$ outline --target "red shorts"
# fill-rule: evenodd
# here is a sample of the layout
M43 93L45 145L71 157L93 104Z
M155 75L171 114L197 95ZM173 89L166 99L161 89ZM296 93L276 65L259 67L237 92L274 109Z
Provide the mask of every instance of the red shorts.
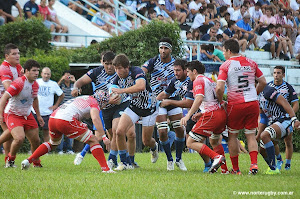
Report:
M68 121L60 119L51 118L50 117L48 125L49 124L50 137L53 138L60 138L63 134L65 135L69 138L75 138L85 133L89 130L86 124L77 120L72 121Z
M14 128L20 126L24 128L24 130L26 130L38 128L38 125L35 119L32 114L31 112L30 115L26 117L27 116L19 116L14 114L10 114L4 113L4 119L7 126L10 131Z
M191 131L197 134L203 135L204 136L209 137L213 134L212 133L216 134L220 134L225 130L226 124L226 113L224 109L222 108L219 109L214 111L212 111L203 113L199 120L197 122L194 126Z
M253 129L258 127L259 108L259 104L258 101L251 101L253 102L249 102L241 104L236 104L232 105L228 104L227 109L228 116L227 121L228 119L227 126L231 129L237 130L244 129Z

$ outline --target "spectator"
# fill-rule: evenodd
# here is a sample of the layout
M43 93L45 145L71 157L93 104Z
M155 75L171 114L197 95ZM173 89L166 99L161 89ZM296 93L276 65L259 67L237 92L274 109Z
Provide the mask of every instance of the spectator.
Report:
M213 5L215 4L210 3L208 4L207 5L207 12L206 14L207 18L206 22L207 20L209 24L214 25L214 21L217 20L218 20L217 15L217 11L215 6Z
M262 8L265 8L269 6L270 5L270 1L268 0L259 0L256 2L259 2L261 4Z
M259 48L256 41L257 37L257 36L253 30L252 29L249 23L250 21L250 13L249 15L248 13L244 15L243 20L238 21L236 24L240 29L243 33L245 39L248 41L247 47L248 49L251 44L254 44L255 47L254 50L259 50Z
M289 0L279 0L278 4L279 4L281 8L289 10L292 8L290 8L290 4Z
M224 56L223 51L220 50L213 45L214 44L209 44L208 47L209 52L212 52L212 56L213 60L218 62L222 62L226 61L225 57Z
M279 13L274 16L276 20L276 24L281 24L284 29L285 29L286 33L286 34L289 38L293 38L292 37L293 26L287 23L287 18L283 15L285 15L286 9L285 11L282 7L278 12Z
M0 10L2 10L2 12L0 12L0 17L1 15L4 16L6 19L7 24L9 22L15 21L15 17L13 16L11 12L12 10L12 6L15 6L18 10L20 19L21 17L22 19L23 13L22 9L19 3L15 0L0 0Z
M37 7L39 7L39 11L43 19L43 22L46 27L52 32L56 29L57 29L54 24L50 21L51 19L50 12L47 6L46 5L46 0L41 0L40 3L41 4Z
M208 45L201 45L200 56L200 61L206 61L213 62L212 53L213 52L209 51ZM205 68L205 76L210 77L211 77L211 73L216 70L216 65L212 64L204 64Z
M193 30L198 29L204 34L208 31L207 30L209 27L208 23L206 22L206 18L207 8L205 7L203 7L199 9L199 13L197 14L196 15L194 19L191 27Z
M86 17L90 22L91 20L95 13L96 15L97 11L94 7L90 7L89 10L90 11L93 13L88 12ZM93 4L93 5L98 8L101 6L99 5L103 5L106 3L104 1L98 0Z
M201 39L203 41L209 41L211 37L215 37L217 35L217 31L218 31L216 28L212 27L209 32L208 34L204 34Z
M134 29L135 25L134 23L134 19L130 16L127 16L127 20L123 22L124 24L125 25L122 24L121 28L126 32L131 30Z
M288 49L289 51L291 56L291 60L292 59L296 58L294 56L292 42L290 38L286 37L282 34L283 30L281 25L279 24L277 24L276 27L276 32L275 32L277 40L279 40L282 44L282 49L284 53L284 55L288 61L290 59L287 53L288 53Z
M294 48L296 56L296 60L297 58L299 60L299 64L300 64L300 35L298 35L295 42Z
M197 56L196 50L197 46L192 44L193 43L187 43L184 45L185 55L186 60L190 60L190 54L192 50L192 57ZM192 41L193 39L193 33L192 33L189 31L187 31L186 34L186 40L188 40ZM198 33L199 35L199 32Z
M230 15L227 11L224 15L224 17L220 18L221 28L223 30L224 30L228 27L228 23L230 20Z
M55 0L49 0L49 4L48 6L50 14L51 22L54 24L55 28L56 29L58 33L67 33L68 31L68 27L61 24L57 16L57 12L53 7L53 6L55 2ZM55 40L58 41L60 41L61 37L60 36L56 36ZM68 41L68 37L66 35L65 39L66 37L66 42Z
M150 9L148 13L148 19L153 20L153 19L157 19L157 14L155 10L154 9Z
M225 40L229 39L229 37L225 34L224 33L220 28L221 27L221 23L217 20L215 20L214 25L213 27L217 29L217 35L222 35ZM210 28L207 32L208 34L210 32Z
M91 21L93 25L94 25L103 30L107 32L110 32L110 28L103 19L104 19L104 15L100 12L97 12L96 15L94 15ZM98 8L103 11L104 11L105 6L103 5L102 5Z
M232 0L232 7L235 9L233 10L238 10L242 7L244 0Z
M180 25L181 24L185 23L187 17L187 13L185 12L181 12L181 11L176 9L176 7L174 3L174 0L166 0L165 3L166 3L165 10L170 17L175 21L178 21Z
M276 43L276 38L275 31L276 29L274 25L272 24L271 23L268 27L268 31L267 29L261 36L259 40L259 47L267 51L272 53L272 59L274 59L279 60L279 56L281 51L281 45L280 41L277 41Z
M260 35L268 29L268 25L271 24L276 25L276 20L274 16L272 14L273 11L271 7L270 6L265 8L265 14L260 18L259 23L260 28L258 34Z
M290 6L293 11L295 11L299 10L300 6L300 0L291 0L290 2Z
M37 4L36 5L35 0L29 0L28 2L24 4L23 11L24 9L24 15L25 19L26 19L30 18L34 16L37 17L39 12L39 8Z
M202 5L203 8L202 3L204 3L204 0L194 0L190 2L189 5L189 13L190 11L189 19L192 21L194 21L194 19L199 10Z
M258 2L255 4L256 5L249 8L249 13L251 17L252 23L253 23L252 27L254 27L254 32L257 32L255 31L259 30L259 21L262 16L263 16L263 13L261 9L261 4Z
M248 7L244 4L243 4L240 9L237 10L232 14L230 19L237 22L243 19L243 17L247 12L248 14Z
M38 97L39 106L40 110L40 113L42 117L45 122L45 126L41 126L43 131L43 137L45 142L48 142L50 137L49 136L48 121L51 114L59 105L63 100L64 98L64 93L55 81L50 80L51 75L51 71L50 68L46 67L42 69L42 73L41 74L42 78L37 79L37 83L39 84ZM58 95L59 96L55 104L54 103L54 94Z
M293 16L292 17L292 13L291 11L287 11L286 16L287 21L287 25L291 26L292 28L288 30L290 30L290 34L289 37L294 45L296 38L298 30L296 22Z
M1 16L2 11L0 9L0 26L4 24L5 22L5 18Z
M189 16L190 13L186 0L174 0L174 4L175 4L177 10L181 12L185 12L187 17L188 16Z
M270 5L272 9L274 16L276 12L277 14L279 11L280 8L281 10L281 4L280 6L278 2L280 1L276 0L272 0L270 3Z
M81 8L75 4L71 2L68 2L68 7L74 11L80 14L81 15L84 13L82 8ZM82 2L79 0L76 1L76 0L74 1L77 3L82 6L86 6L84 4L84 2ZM67 0L63 0L65 1Z
M236 28L235 21L231 21L233 20L229 21L228 26L228 28L223 32L230 38L232 38L237 40L239 44L240 48L242 52L245 52L247 45L247 40L242 38L240 39L236 36L234 37L236 30ZM239 32L241 32L240 29Z
M157 5L154 9L156 12L158 17L159 15L163 16L164 20L167 21L172 21L171 17L169 16L165 10L165 0L159 0Z
M57 84L59 85L62 90L64 94L64 98L60 105L63 104L69 100L73 99L73 98L71 94L72 89L73 91L74 83L76 80L74 76L75 75L72 75L70 71L65 71L64 70L63 75ZM63 149L65 148L66 153L69 154L74 154L74 152L72 148L73 143L73 139L63 135L62 138L62 140L60 144L57 148L58 154L63 154Z

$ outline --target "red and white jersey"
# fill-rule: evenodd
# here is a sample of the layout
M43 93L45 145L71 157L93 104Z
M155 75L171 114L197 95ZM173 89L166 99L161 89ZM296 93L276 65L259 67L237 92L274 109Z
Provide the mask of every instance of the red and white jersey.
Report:
M216 110L220 108L220 105L216 97L215 88L216 90L216 82L215 82L209 78L199 74L193 82L193 91L194 99L197 95L201 95L204 96L203 100L200 106L201 113L208 112Z
M22 76L13 81L10 86L5 92L9 94L11 97L4 111L5 113L14 114L20 116L27 116L30 114L33 102L33 100L37 97L39 85L35 80L32 84L27 80L26 76Z
M257 94L255 86L255 79L259 79L259 78L263 77L263 74L256 63L252 60L242 56L236 56L229 59L220 66L219 76L218 77L218 81L224 81L227 83L228 91L228 104L238 104L257 100Z
M4 60L0 67L0 98L1 98L5 91L5 89L2 83L3 82L7 81L11 81L11 82L19 77L23 76L23 69L21 65L20 64L16 65L16 67L11 66L6 60Z
M86 119L90 118L90 112L91 108L95 108L99 110L100 112L100 108L98 104L96 99L93 97L88 95L84 95L84 96L77 97L69 100L63 104L52 113L50 117L53 118L60 119L68 121L74 121L74 119L81 121L82 119Z

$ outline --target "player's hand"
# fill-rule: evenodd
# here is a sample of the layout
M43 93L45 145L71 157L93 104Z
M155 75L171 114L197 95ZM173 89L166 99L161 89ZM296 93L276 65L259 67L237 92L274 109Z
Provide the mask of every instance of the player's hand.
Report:
M110 97L109 102L107 103L112 104L119 104L119 103L121 99L121 95L115 95L111 94Z
M182 126L186 126L187 125L187 121L190 119L186 116L182 118L180 122L181 127Z
M165 107L170 105L170 100L166 99L165 99L161 101L160 106L161 107Z
M202 115L202 113L201 112L197 112L199 113L195 113L192 117L192 120L195 122L197 122Z
M76 97L81 94L81 89L77 88L73 88L71 92L71 95L74 97Z
M48 109L53 111L59 107L56 105L54 105L50 107L48 107L50 108Z
M297 119L294 123L294 128L298 130L300 129L300 123Z
M110 151L110 140L108 139L104 139L106 140L103 140L104 145L105 144L107 152L108 151Z
M42 117L40 116L38 116L37 119L39 123L40 126L43 127L45 123Z
M258 135L256 135L256 138L257 142L260 142L260 136Z

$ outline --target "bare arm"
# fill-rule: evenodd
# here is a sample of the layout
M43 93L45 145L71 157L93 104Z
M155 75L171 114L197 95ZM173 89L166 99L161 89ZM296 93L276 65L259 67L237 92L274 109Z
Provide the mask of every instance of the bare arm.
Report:
M195 98L194 102L193 102L192 106L185 117L182 118L180 123L182 124L180 125L186 126L187 122L190 118L199 108L203 100L204 96L200 95L197 95Z
M164 91L163 91L155 98L158 100L163 101L161 100L169 98L170 95L168 94Z
M81 87L92 82L92 80L89 76L85 74L74 83L74 87L71 93L73 97L79 96L78 95L79 91Z
M8 100L10 100L8 99L12 97L7 93L5 92L1 98L0 101L0 123L2 124L4 121L3 112L4 114L4 109Z
M65 95L63 92L58 98L56 102L53 106L49 107L49 109L53 110L57 109L59 105L63 100L65 96Z
M44 121L40 114L39 108L39 104L37 96L34 100L32 105L36 113L37 119L40 125L40 126L44 126Z
M141 67L141 68L144 72L146 75L148 73L148 69L144 68L146 67Z
M225 89L225 82L223 81L217 81L216 92L217 98L220 103L223 101L223 97Z
M263 91L263 90L267 84L265 77L262 77L257 80L258 82L258 83L256 87L257 94L258 94Z
M130 87L121 89L117 88L112 88L112 92L120 94L125 93L135 93L145 90L146 86L146 81L143 79L138 79L137 81L136 79L135 85L134 85Z
M105 133L104 131L102 122L99 116L99 110L95 108L91 108L90 113L92 121L96 128L99 133L100 133L101 137L106 134Z
M23 16L23 11L19 3L17 2L15 5L15 6L18 10L19 14L19 17L22 18Z
M291 105L295 113L297 113L299 109L299 102L297 101L293 102L292 101Z
M189 99L177 100L166 99L162 101L160 105L161 107L165 107L170 105L183 108L191 108L192 104L193 104L194 100Z

